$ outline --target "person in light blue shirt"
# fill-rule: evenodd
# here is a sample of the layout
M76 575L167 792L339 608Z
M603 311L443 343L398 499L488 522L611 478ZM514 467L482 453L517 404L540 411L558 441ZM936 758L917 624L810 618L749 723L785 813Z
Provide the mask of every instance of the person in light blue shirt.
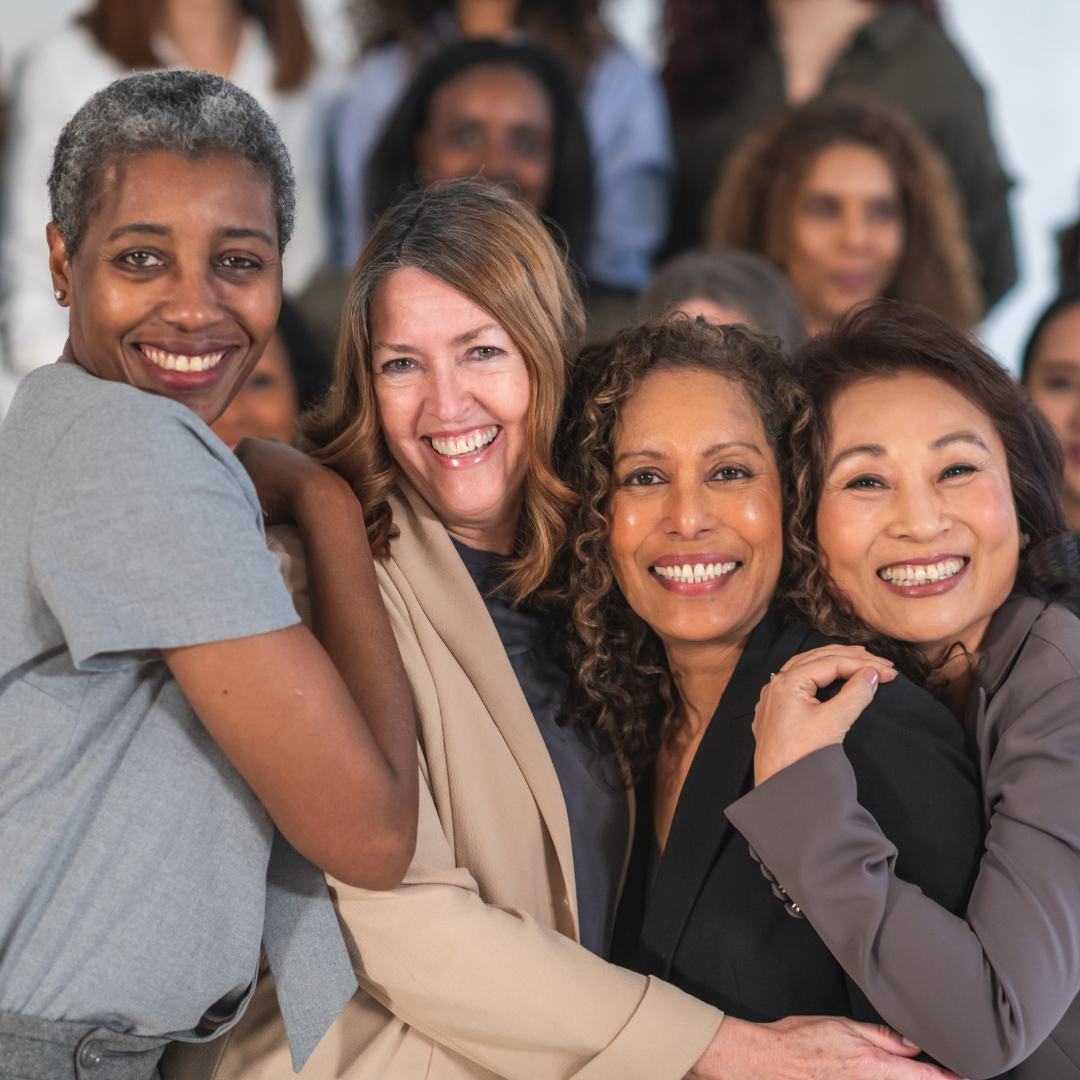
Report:
M330 204L335 263L345 271L357 260L372 220L365 192L367 163L393 112L422 63L444 45L461 37L528 37L550 47L564 61L576 83L592 152L594 213L588 244L581 263L589 282L614 289L638 290L648 282L654 259L667 235L674 175L674 157L666 100L658 78L603 30L591 2L575 5L571 16L560 10L566 6L540 2L505 4L503 24L475 21L473 8L485 5L439 3L432 18L414 24L398 5L385 2L387 32L368 51L334 106L330 127L332 187Z

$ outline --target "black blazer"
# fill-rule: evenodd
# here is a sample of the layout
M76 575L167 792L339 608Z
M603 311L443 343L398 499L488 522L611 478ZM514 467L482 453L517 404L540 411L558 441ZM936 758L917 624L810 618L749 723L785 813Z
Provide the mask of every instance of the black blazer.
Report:
M664 979L739 1018L765 1023L791 1015L840 1015L876 1023L883 1021L830 953L807 920L789 913L742 836L725 818L724 808L752 788L755 741L750 727L762 687L791 656L829 643L829 639L770 611L752 633L689 769L650 895L646 896L649 854L654 840L650 782L639 785L637 824L631 860L617 918L611 958L614 962ZM963 914L983 850L984 823L977 766L967 755L962 727L948 710L901 675L894 682L882 685L843 743L856 776L860 803L873 814L888 838L898 847L895 872L954 913Z

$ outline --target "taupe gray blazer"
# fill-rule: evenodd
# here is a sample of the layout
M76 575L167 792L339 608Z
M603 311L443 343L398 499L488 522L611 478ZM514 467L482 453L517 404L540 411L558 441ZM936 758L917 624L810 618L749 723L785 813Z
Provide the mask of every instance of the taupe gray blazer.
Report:
M386 1080L459 1080L500 1076L522 1080L681 1080L714 1036L723 1014L664 982L607 964L579 945L570 827L558 777L487 609L442 525L416 492L403 482L404 499L393 499L394 521L401 532L378 576L416 702L422 786L417 851L404 883L393 892L371 892L328 880L361 988L320 1043L301 1074L305 1077ZM228 1037L219 1066L169 1075L214 1076L219 1080L293 1077L288 1050L271 980L261 982L246 1016ZM278 532L286 573L302 616L306 611L302 558L296 535Z
M1006 1072L1016 1080L1080 1080L1080 887L1080 621L1061 606L1014 593L993 618L970 692L965 727L979 755L988 828L985 853L964 920L954 917L891 872L896 850L859 804L852 771L840 746L825 748L782 771L726 809L727 816L751 844L888 1023L959 1074L977 1080Z

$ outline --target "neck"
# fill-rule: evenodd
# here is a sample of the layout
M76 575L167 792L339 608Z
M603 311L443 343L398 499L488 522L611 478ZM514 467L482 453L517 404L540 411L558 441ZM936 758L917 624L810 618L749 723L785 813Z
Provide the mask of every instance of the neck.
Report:
M455 7L463 38L506 38L512 31L515 23L517 4L516 0L457 0Z
M522 501L520 497L515 504L505 512L485 521L460 521L443 523L450 535L461 543L468 547L505 556L511 556L514 552L521 515Z
M243 13L237 0L166 0L162 30L187 64L194 69L205 70L226 78L231 75L239 46L244 22Z
M940 693L940 698L959 720L964 721L967 700L971 687L974 672L990 621L989 616L966 629L956 640L936 642L926 646L922 650L928 661L935 666L940 666L940 673L947 681L946 688Z
M872 0L768 0L768 9L775 28L777 45L784 61L787 99L791 104L805 101L820 92L831 68L859 28L876 15L880 5Z
M679 702L676 715L675 740L698 742L713 716L746 644L746 638L732 643L672 641L667 639L664 643L669 668L678 693Z

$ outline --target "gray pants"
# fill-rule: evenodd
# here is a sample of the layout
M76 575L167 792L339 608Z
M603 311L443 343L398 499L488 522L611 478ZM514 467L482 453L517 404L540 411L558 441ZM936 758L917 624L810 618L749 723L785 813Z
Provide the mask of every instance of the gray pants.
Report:
M106 1028L66 1022L43 1020L0 1012L0 1080L160 1080L157 1064L169 1040L118 1034Z

